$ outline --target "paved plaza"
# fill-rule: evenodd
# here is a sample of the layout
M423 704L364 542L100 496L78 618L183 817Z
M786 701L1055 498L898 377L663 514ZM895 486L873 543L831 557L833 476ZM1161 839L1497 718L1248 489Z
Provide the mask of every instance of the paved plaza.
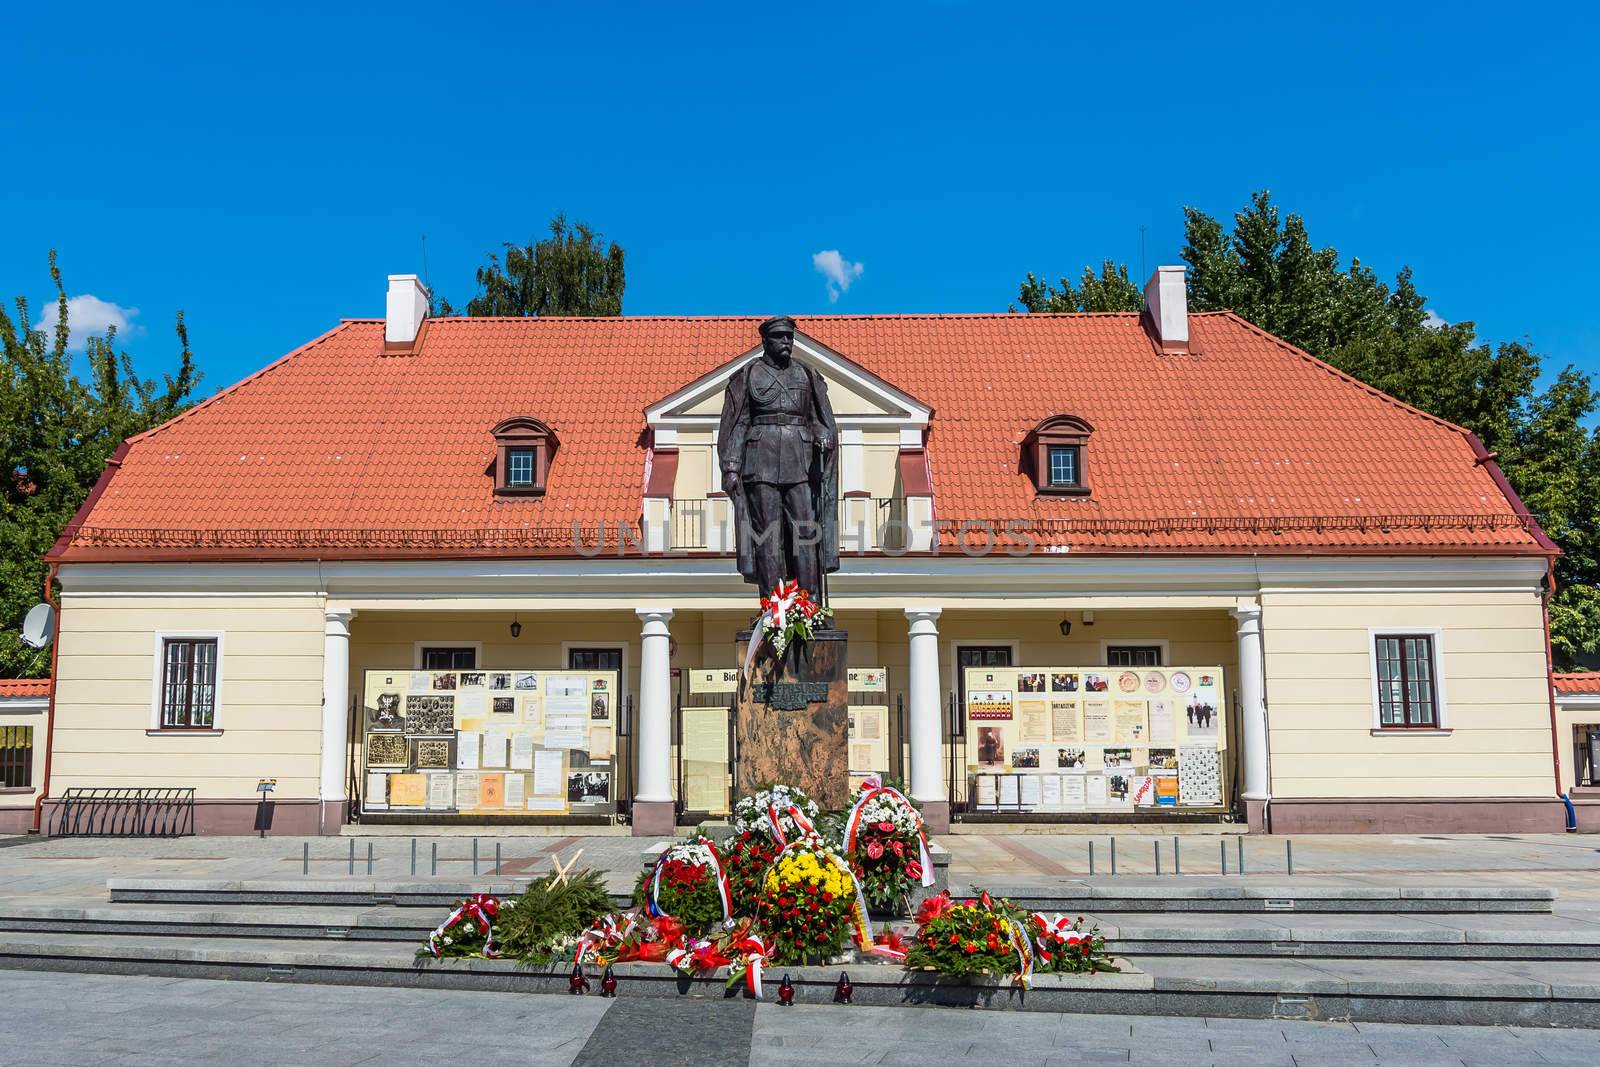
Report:
M1161 877L1238 877L1241 854L1245 878L1268 877L1279 884L1292 877L1349 880L1351 884L1413 882L1550 886L1565 898L1600 892L1600 838L1591 835L1245 836L1228 834L982 833L968 831L937 838L952 853L951 882L958 887L977 885L1009 891L1043 889L1092 877L1098 882L1114 877L1147 880L1156 876L1156 846L1160 846ZM486 877L492 875L498 846L503 876L520 879L548 872L552 855L568 861L581 849L580 867L594 867L631 885L649 839L618 835L527 836L489 829L477 837L462 833L432 836L385 834L338 837L192 837L167 839L0 837L0 897L48 890L103 898L106 878L367 879L370 847L373 878L456 881L473 876Z
M1009 1013L934 1008L796 1007L691 999L678 1001L288 985L145 977L0 971L0 996L8 1004L7 1032L0 1063L38 1065L314 1064L318 1065L479 1063L558 1067L566 1065L779 1065L1004 1063L1011 1067L1117 1062L1175 1065L1462 1064L1593 1064L1600 1061L1600 1031Z

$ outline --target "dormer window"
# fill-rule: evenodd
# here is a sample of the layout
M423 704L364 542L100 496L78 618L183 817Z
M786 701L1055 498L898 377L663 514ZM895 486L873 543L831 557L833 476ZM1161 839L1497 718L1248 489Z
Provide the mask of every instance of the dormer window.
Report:
M1093 429L1086 421L1071 415L1058 415L1043 421L1028 434L1023 443L1021 460L1023 468L1033 479L1038 493L1042 495L1089 495L1090 489L1086 469L1087 444Z
M1076 487L1080 485L1079 474L1080 448L1075 445L1050 445L1047 450L1049 487L1053 488Z
M497 442L493 470L496 495L542 495L545 491L552 458L558 444L557 437L547 425L532 417L512 417L495 426L491 432Z

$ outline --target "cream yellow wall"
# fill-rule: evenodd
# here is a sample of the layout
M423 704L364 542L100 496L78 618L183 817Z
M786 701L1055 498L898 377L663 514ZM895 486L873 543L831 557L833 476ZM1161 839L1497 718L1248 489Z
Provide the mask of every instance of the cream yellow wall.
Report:
M1549 797L1553 786L1550 715L1542 605L1534 592L1456 592L1263 594L1261 603L1271 760L1271 790L1274 797ZM1448 735L1373 734L1373 660L1369 627L1398 632L1436 629Z
M311 596L229 597L102 597L66 594L62 601L51 796L75 786L194 786L200 799L253 799L258 778L276 777L279 799L316 798L320 757L324 619L320 597ZM156 633L222 632L221 675L216 723L220 736L148 735L157 665Z
M33 749L31 777L28 786L12 789L0 788L0 810L31 807L38 795L43 776L47 718L46 714L47 698L29 698L20 699L0 699L0 727L31 727Z

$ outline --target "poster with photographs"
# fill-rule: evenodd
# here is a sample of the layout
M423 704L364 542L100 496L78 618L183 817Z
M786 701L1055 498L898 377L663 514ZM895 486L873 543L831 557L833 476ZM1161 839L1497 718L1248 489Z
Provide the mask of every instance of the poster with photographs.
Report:
M967 710L967 719L977 721L999 721L1012 719L1013 694L1009 691L987 690L969 691Z
M405 709L405 733L409 736L438 736L451 734L456 730L454 697L450 695L414 695L407 695Z
M369 767L406 767L409 759L409 743L403 735L396 733L369 733L366 739L365 748L366 762Z
M396 813L396 809L421 810L445 820L459 816L559 816L570 811L593 815L615 811L611 785L615 758L614 725L619 698L617 673L486 669L447 671L367 671L362 696L362 770L368 789L362 798L363 812ZM552 723L545 722L546 690L557 708Z
M365 708L365 726L367 730L398 730L402 728L402 702L403 694L397 690L378 693L373 704Z
M1180 805L1216 805L1221 803L1221 778L1220 755L1217 749L1204 745L1184 745L1179 750L1179 771L1178 776Z
M1050 673L1050 691L1054 693L1075 693L1079 691L1081 683L1081 675L1077 672L1055 671Z
M1115 811L1155 805L1213 807L1224 803L1227 691L1220 667L1098 667L1025 666L1012 668L965 668L967 791L971 798L979 774L994 775L996 789L1004 792L1006 776L1041 779L1019 787L1017 803L1023 811ZM1183 783L1185 758L1192 762L1194 782ZM1184 757L1190 748L1209 754ZM1006 809L1005 796L996 799Z
M1222 702L1217 678L1208 673L1201 672L1194 675L1194 684L1183 701L1184 709L1183 727L1185 740L1190 742L1215 741L1219 738L1222 727Z
M441 770L454 768L451 756L451 742L447 740L419 740L415 742L416 750L415 768L419 770Z
M1178 762L1177 749L1170 747L1151 747L1149 751L1148 771L1153 775L1174 774L1178 773Z
M1055 752L1055 766L1057 770L1071 774L1082 774L1086 772L1087 753L1083 747L1056 747Z
M609 771L587 770L570 770L567 777L567 800L570 805L588 805L603 804L609 802L610 775Z
M986 726L977 729L977 764L983 767L1000 767L1005 764L1006 750L1004 732L1000 727Z
M1041 693L1046 692L1045 672L1019 672L1017 676L1017 691L1024 693Z

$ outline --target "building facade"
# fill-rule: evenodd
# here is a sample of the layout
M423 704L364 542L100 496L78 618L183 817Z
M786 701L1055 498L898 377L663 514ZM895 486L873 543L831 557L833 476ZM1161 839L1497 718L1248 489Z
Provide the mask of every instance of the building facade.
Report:
M852 669L851 772L903 778L936 827L956 819L1137 822L1239 818L1277 832L1558 829L1566 818L1544 610L1554 549L1473 435L1397 402L1228 314L1187 315L1181 269L1159 269L1141 315L822 316L797 320L796 355L824 377L839 425L841 568L827 583ZM346 821L605 821L626 818L642 833L726 811L731 763L726 720L740 666L735 635L754 615L755 593L734 571L731 508L718 490L715 433L726 379L759 351L755 318L430 319L416 279L392 277L385 320L351 320L167 424L127 442L49 557L62 586L45 831L70 789L190 787L201 832L250 832L259 817L257 783L272 778L273 832L336 831Z

